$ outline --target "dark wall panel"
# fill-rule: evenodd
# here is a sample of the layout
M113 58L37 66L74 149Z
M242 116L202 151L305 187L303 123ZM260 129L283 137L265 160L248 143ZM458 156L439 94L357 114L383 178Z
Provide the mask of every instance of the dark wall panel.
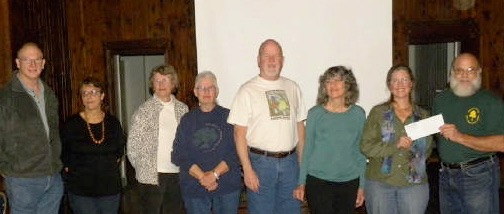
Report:
M408 56L407 47L409 39L408 36L409 32L408 27L409 23L414 22L423 22L436 21L449 22L459 20L473 20L479 31L479 54L480 62L484 70L483 76L483 86L493 91L504 98L504 13L500 12L501 8L504 8L504 1L498 0L475 1L475 6L466 10L460 10L455 7L455 1L436 1L414 0L407 1L399 0L393 0L393 64L408 63ZM471 34L472 27L467 27L467 33Z
M11 41L10 45L11 61L16 58L16 52L25 42L34 42L40 45L46 60L46 65L42 77L52 88L59 99L61 116L62 121L72 110L68 104L71 102L71 95L67 94L70 89L70 61L68 49L67 37L66 20L61 17L65 17L65 9L63 0L25 0L21 1L11 0L9 9L10 11L10 26L12 26L10 34ZM12 63L13 68L16 63Z
M67 12L69 45L72 62L71 68L72 88L76 90L80 81L87 76L94 76L107 81L105 45L115 42L123 42L145 40L166 40L171 53L167 53L167 61L177 69L181 84L177 97L191 105L195 105L192 96L192 88L194 77L197 72L195 27L194 18L194 2L190 0L144 0L140 1L130 0L90 1L84 0L67 0L66 7ZM72 109L78 109L78 102L74 100Z
M0 87L6 83L11 76L12 71L12 59L10 49L11 51L10 42L10 34L9 11L9 0L0 0Z
M181 75L182 82L179 97L191 104L193 77L197 71L196 44L194 18L194 0L119 0L97 1L73 0L0 0L0 86L10 79L15 51L25 41L34 41L40 43L48 62L43 78L54 88L62 104L62 117L74 112L79 108L77 99L70 89L76 91L77 85L85 76L92 75L103 80L107 80L104 45L109 42L160 39L168 41L171 53L167 53L168 61L176 67ZM474 20L479 30L479 55L482 65L486 71L483 76L483 86L504 95L504 38L504 13L499 12L504 6L504 1L498 0L477 1L473 8L463 11L455 9L452 1L435 1L413 0L409 1L393 0L393 63L407 63L408 23L416 21L444 21L470 19Z

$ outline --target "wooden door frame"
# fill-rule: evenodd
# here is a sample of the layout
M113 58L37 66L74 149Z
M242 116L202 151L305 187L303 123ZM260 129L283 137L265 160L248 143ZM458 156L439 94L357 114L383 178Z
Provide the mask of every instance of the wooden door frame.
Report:
M408 51L408 45L417 45L435 43L439 43L460 42L461 46L461 52L468 52L473 54L479 58L480 40L480 36L478 24L472 19L462 19L460 20L430 21L411 21L406 24L406 30L407 34L405 44L395 44L402 47L400 49L407 51L401 52L407 54L401 58L406 59L406 64L409 64Z
M164 39L148 39L146 40L136 40L122 41L106 42L104 45L106 60L106 72L107 92L109 96L109 110L111 114L115 115L117 114L116 109L117 105L116 100L116 92L117 84L114 79L115 69L114 55L119 55L123 56L134 55L164 55L165 63L169 61L169 53L171 53L171 50L168 44L168 40Z

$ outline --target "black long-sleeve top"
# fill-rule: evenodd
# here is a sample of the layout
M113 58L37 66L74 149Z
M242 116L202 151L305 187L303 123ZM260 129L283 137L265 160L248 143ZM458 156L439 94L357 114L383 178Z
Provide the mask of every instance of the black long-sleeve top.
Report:
M85 120L78 114L70 117L64 125L61 132L62 144L62 159L64 166L69 171L64 173L66 176L66 182L68 190L72 193L78 195L94 197L118 194L121 190L121 182L119 168L119 160L124 153L124 148L126 140L123 130L117 118L108 114L104 117L105 127L105 139L103 143L99 144L95 144L91 138ZM90 124L95 139L101 139L102 135L102 123Z

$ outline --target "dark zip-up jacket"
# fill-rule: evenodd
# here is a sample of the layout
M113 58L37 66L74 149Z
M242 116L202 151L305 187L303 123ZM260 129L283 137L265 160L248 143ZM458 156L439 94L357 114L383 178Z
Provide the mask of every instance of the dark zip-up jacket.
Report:
M61 149L61 145L59 131L58 101L54 93L47 84L42 81L44 88L45 107L49 129L49 137L48 137L36 103L24 88L16 74L14 74L12 80L0 90L0 173L5 176L18 177L36 177L52 175L62 170L62 164L60 159Z

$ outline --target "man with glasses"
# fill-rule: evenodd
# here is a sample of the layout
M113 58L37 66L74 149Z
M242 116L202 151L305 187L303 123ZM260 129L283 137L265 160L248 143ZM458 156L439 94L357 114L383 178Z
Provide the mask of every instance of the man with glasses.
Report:
M442 114L445 122L440 128L440 133L438 137L438 149L441 160L441 168L439 178L440 202L440 209L442 214L451 213L463 214L468 213L499 213L499 198L500 170L498 158L495 153L504 151L504 105L502 99L481 88L481 77L482 69L476 57L468 53L464 53L455 58L452 64L452 69L450 73L450 89L443 92L435 98L433 110L435 114Z
M63 185L60 173L62 166L60 158L61 148L58 121L58 101L54 93L47 84L39 78L46 63L41 50L36 43L26 43L19 50L15 61L18 69L14 74L12 79L0 92L0 172L4 177L11 214L24 213L58 213L60 201L63 193Z

